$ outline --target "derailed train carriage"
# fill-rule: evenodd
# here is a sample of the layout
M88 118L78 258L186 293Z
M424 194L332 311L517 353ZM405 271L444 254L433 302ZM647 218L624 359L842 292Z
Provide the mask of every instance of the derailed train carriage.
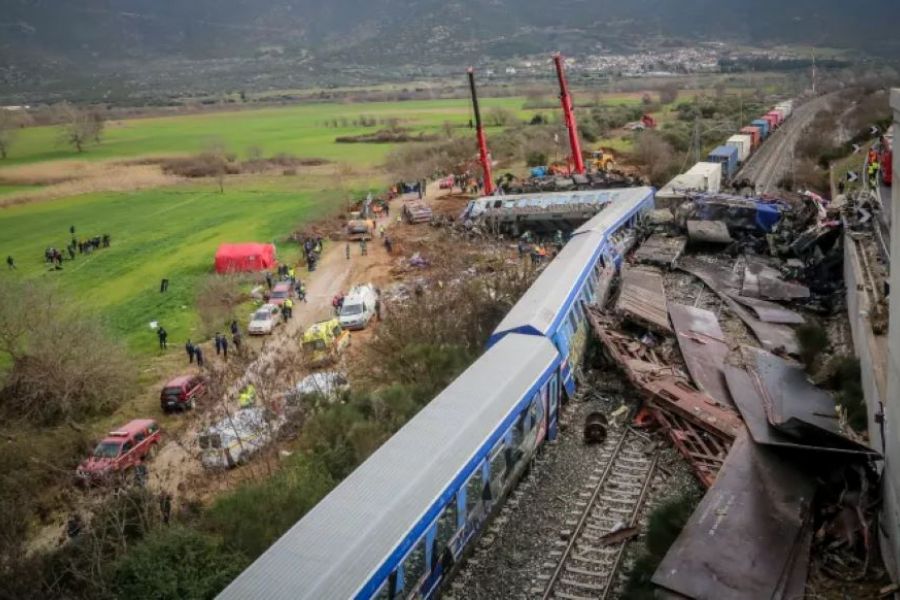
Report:
M317 599L374 598L380 600L433 597L530 463L542 442L556 436L560 402L575 391L573 368L580 360L588 327L583 305L595 299L603 273L617 267L633 238L633 228L653 203L653 188L622 189L603 211L583 225L496 329L484 354L221 592L219 598L302 598Z

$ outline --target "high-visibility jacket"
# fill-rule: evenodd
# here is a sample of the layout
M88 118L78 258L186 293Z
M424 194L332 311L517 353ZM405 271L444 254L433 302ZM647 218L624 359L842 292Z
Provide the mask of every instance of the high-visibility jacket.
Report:
M285 300L284 304L285 308L291 309L293 306L293 301L289 298Z
M290 268L288 272L288 276L291 278L294 278L295 276L295 270L294 268Z
M255 401L255 387L250 383L241 393L239 397L239 404L240 408L245 408L249 407L253 405Z

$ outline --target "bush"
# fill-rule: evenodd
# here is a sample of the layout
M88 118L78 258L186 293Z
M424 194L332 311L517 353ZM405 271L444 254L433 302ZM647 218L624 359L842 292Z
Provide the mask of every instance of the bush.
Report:
M530 151L526 156L526 165L529 167L533 167L544 166L548 164L548 158L545 153L541 152Z
M505 127L515 124L517 121L516 115L511 110L501 107L495 107L487 110L485 117L485 125L491 127Z
M163 172L178 176L190 178L216 177L225 174L238 174L242 171L240 165L229 161L227 157L221 154L212 152L204 152L193 156L168 159L161 166Z
M218 497L202 518L204 528L221 536L227 549L238 552L252 560L258 556L331 490L335 483L319 459L302 454L297 454L285 459L281 469L266 481L245 483L234 492Z
M828 337L827 333L823 327L816 323L806 323L797 327L796 332L796 336L800 351L799 355L803 363L806 367L807 371L811 372L815 369L817 360L819 356L828 346Z
M23 418L34 423L51 424L111 413L133 390L135 382L134 369L123 346L110 338L98 322L59 300L62 296L52 287L40 284L9 282L0 287L0 353L8 356L11 364L0 394L0 408L11 418Z
M249 561L240 553L226 550L219 539L197 531L178 526L159 529L131 548L126 555L115 564L110 588L118 598L153 598L158 600L203 599L212 598L243 570Z
M655 587L651 582L652 576L689 519L695 507L697 501L693 494L689 494L666 502L651 513L648 525L645 550L637 558L627 580L623 597L636 600L651 600L656 598Z

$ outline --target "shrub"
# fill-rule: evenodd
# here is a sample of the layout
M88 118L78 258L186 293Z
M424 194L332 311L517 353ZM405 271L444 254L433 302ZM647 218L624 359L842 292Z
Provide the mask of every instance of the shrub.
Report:
M302 454L297 454L285 459L281 469L265 481L244 483L234 492L218 497L203 517L203 528L221 535L226 548L238 552L252 560L258 556L331 490L334 482L319 459Z
M9 282L0 288L0 353L8 356L11 364L0 394L0 408L11 418L23 418L35 423L52 424L110 413L132 392L135 381L134 370L123 346L110 338L97 320L79 313L75 308L60 301L61 295L53 287L40 284Z
M218 539L198 531L178 526L159 529L131 548L126 555L115 564L110 587L118 598L153 598L157 600L202 599L212 598L243 570L248 563L247 558L238 552L226 550Z
M806 323L796 328L796 336L800 350L799 354L801 359L807 370L811 372L815 368L817 360L822 351L828 347L828 338L827 333L823 327L816 323Z

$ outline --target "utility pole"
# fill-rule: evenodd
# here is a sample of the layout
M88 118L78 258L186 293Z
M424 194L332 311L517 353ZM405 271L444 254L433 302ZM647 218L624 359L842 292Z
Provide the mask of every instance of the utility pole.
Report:
M811 73L812 81L812 93L814 97L816 95L817 83L817 76L816 57L814 53L812 56L812 75Z

